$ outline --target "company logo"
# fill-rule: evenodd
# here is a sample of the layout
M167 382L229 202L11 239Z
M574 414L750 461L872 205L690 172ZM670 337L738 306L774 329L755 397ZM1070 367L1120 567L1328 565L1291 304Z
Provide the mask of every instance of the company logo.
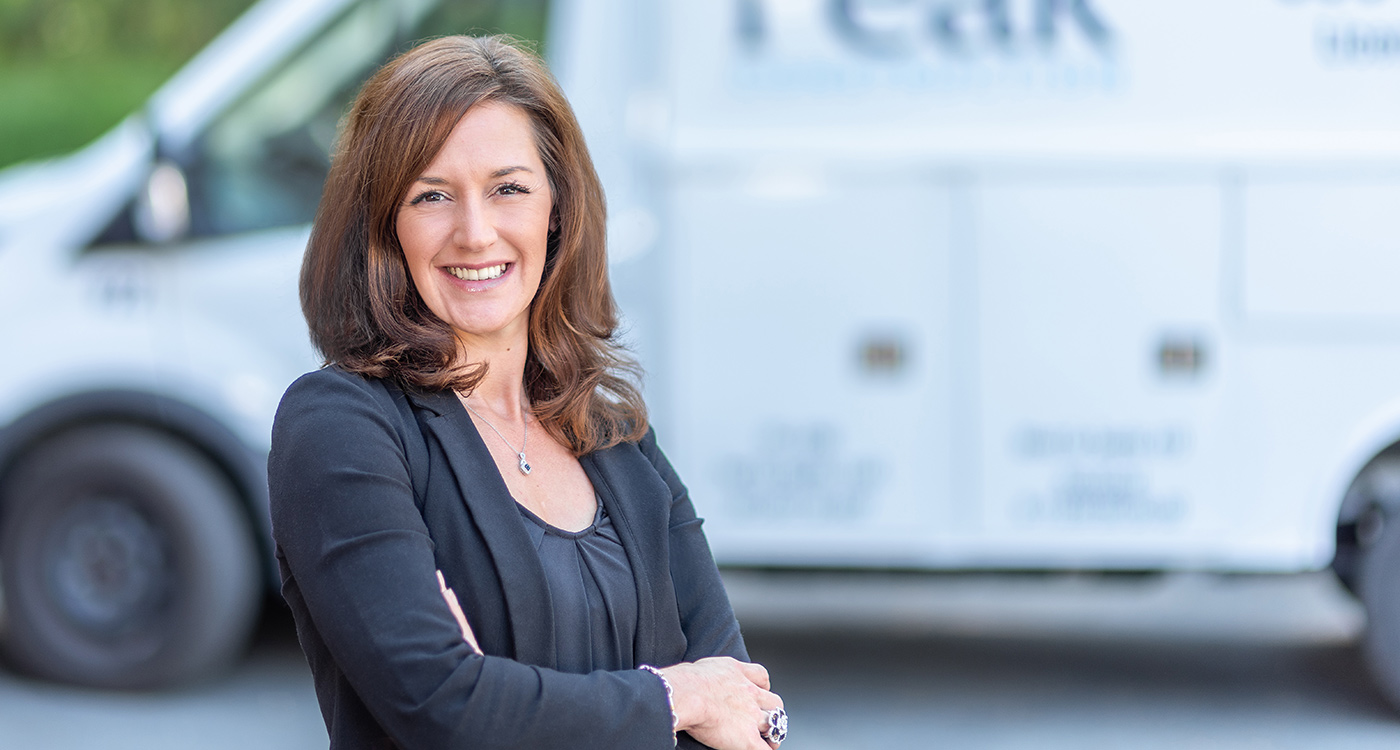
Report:
M1125 86L1124 56L1117 52L1125 45L1111 20L1099 9L1100 0L734 0L737 54L729 58L728 77L731 90L757 96L788 95L830 96L839 92L870 94L885 92L971 97L1031 94L1057 96L1113 94Z
M817 25L849 51L871 58L896 60L911 57L930 49L947 56L964 58L989 54L1015 55L1030 52L1052 52L1073 38L1104 56L1112 53L1115 34L1103 15L1090 0L817 0L806 4L789 0L738 0L738 34L749 53L762 54L771 51L783 24L798 15L799 8L820 13Z

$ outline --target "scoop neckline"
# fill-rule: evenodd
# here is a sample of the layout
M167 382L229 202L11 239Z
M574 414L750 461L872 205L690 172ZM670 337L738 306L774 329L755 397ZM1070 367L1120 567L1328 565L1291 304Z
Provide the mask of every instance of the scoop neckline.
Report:
M578 539L594 534L601 522L603 514L603 502L595 494L595 501L596 507L594 520L590 525L578 531L569 531L550 524L518 501L514 501L520 512L529 520L542 528L546 533L567 539Z

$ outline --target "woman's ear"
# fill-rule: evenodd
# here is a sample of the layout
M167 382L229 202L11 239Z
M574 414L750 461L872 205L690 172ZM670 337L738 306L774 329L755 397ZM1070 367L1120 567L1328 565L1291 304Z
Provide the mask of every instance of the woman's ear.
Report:
M548 231L551 233L555 233L559 231L560 225L559 215L558 214L557 209L551 209L550 219L549 220Z

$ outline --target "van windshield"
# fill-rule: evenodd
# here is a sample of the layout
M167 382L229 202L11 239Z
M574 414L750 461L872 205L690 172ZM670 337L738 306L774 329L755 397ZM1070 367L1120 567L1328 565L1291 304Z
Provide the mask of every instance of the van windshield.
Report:
M191 210L190 232L197 236L213 236L307 223L314 218L339 121L366 77L390 57L426 37L465 32L501 31L529 39L541 38L548 0L452 2L433 0L367 0L357 4L212 123L189 154L178 158L187 171Z

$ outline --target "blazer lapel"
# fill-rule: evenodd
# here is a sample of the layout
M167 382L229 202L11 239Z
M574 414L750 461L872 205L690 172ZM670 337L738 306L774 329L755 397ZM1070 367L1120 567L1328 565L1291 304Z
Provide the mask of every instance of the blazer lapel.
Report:
M537 553L520 517L516 504L473 422L452 392L408 394L414 404L432 413L424 422L443 450L471 521L479 529L503 585L508 619L513 636L516 660L550 668L557 666L552 610L545 574Z

